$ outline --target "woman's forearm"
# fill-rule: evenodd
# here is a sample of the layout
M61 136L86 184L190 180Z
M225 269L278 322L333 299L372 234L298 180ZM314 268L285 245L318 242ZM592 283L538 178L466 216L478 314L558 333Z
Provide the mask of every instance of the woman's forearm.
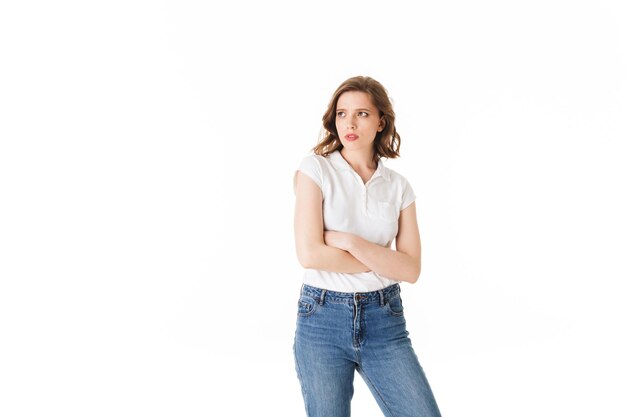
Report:
M350 253L355 258L368 268L385 277L390 279L415 283L420 275L421 269L421 259L417 259L401 252L375 244L357 236L349 238L345 247Z
M387 278L414 283L418 279L421 269L421 256L411 256L405 253L390 249L379 245L362 238L354 234L336 231L324 231L324 239L327 245L347 251L359 261L371 270Z
M330 246L325 245L317 245L308 251L306 258L303 263L303 267L341 273L353 273L368 272L371 270L351 254L345 250Z

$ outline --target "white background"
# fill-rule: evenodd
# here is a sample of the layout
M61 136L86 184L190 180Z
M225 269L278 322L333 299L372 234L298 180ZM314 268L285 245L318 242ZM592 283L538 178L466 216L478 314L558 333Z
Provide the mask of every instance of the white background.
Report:
M293 246L293 171L317 141L323 112L335 88L350 75L370 75L385 85L395 103L402 158L385 162L409 179L414 188L423 248L423 271L417 285L402 285L409 332L444 416L625 416L624 304L626 84L626 8L622 1L488 1L372 2L212 1L5 2L0 7L0 416L161 416L270 415L305 416L292 356L297 296L302 274ZM358 375L352 415L382 416Z

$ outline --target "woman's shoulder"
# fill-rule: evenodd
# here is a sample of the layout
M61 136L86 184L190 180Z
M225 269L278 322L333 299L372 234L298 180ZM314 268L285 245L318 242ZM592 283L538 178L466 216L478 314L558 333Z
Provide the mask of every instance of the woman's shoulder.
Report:
M299 166L311 167L315 167L323 169L325 167L329 164L329 158L322 155L314 154L308 154L301 158Z
M322 161L326 161L328 160L328 156L319 155L314 153L313 153L305 155L302 159L305 160L316 160L322 162Z
M397 182L402 184L409 183L408 179L397 171L393 169L386 166L385 166L389 179L393 182Z

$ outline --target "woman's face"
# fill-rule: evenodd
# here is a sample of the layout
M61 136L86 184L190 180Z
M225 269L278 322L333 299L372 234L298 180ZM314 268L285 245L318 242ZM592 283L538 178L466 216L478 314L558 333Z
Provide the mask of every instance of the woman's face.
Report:
M377 133L383 130L384 124L379 115L379 111L375 106L372 101L369 94L361 91L349 91L341 94L337 102L335 118L335 124L338 136L343 146L347 149L352 150L368 148L372 148L375 137Z

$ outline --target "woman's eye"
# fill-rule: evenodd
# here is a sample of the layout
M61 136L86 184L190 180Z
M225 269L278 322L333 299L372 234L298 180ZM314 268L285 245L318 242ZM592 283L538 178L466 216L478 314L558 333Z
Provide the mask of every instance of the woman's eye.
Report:
M340 111L338 112L337 113L337 117L344 117L345 115L345 113L341 111Z
M367 114L369 113L365 112L361 111L363 112L359 112L359 116L366 117L369 115Z

